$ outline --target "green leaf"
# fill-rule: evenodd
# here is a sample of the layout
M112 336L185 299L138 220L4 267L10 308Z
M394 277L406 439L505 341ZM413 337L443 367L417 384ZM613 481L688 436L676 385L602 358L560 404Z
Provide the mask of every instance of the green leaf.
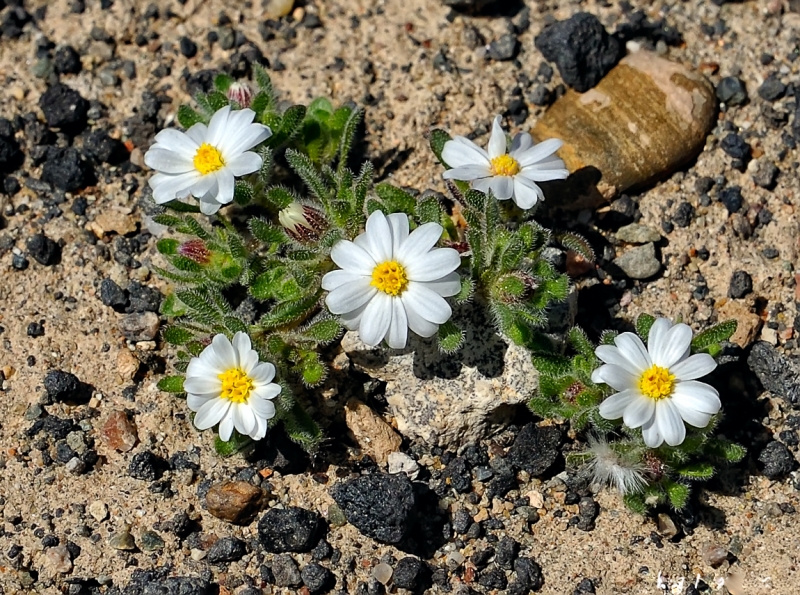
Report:
M464 303L471 299L474 291L475 285L473 281L468 277L462 277L460 281L461 285L460 292L453 297L456 303Z
M567 358L556 354L537 353L532 355L532 362L537 371L544 376L557 377L563 376L569 373L571 369L570 362Z
M236 316L225 316L223 320L225 327L233 334L240 332L247 333L248 329L246 324Z
M594 262L596 257L593 249L587 239L579 234L572 232L562 232L556 236L556 239L566 248L582 256L588 262Z
M637 318L635 325L637 333L642 340L646 344L648 340L650 330L656 319L652 316L646 313L642 313Z
M693 352L699 352L706 351L713 346L719 346L719 344L730 339L730 338L736 331L738 324L736 320L727 320L716 325L698 334L693 338L691 346Z
M600 345L615 345L614 340L618 334L616 331L609 330L605 330L601 335L599 342Z
M234 188L234 202L239 205L245 206L251 203L254 197L255 193L253 186L248 182L244 180L236 180Z
M218 455L225 457L231 456L239 452L248 446L254 441L248 436L240 434L234 429L229 441L224 441L217 435L214 442L214 448Z
M153 216L153 220L157 223L165 226L174 228L182 224L183 222L182 218L177 216L164 213Z
M436 157L442 164L449 169L450 166L443 160L442 153L446 142L452 140L449 134L443 130L439 129L435 129L431 131L429 141L431 149Z
M196 318L202 322L209 324L213 324L221 321L221 313L213 306L208 297L198 290L182 290L175 293L176 297L193 311Z
M228 75L223 73L220 73L215 77L214 82L214 86L216 90L222 93L226 93L230 87L234 83L234 79Z
M227 97L223 94L217 91L212 91L207 97L209 105L210 105L215 113L221 109L229 104Z
M342 130L339 142L338 153L339 161L337 170L341 173L346 168L348 159L355 137L358 127L363 115L363 110L357 109L351 112Z
M331 318L317 321L311 324L303 330L303 335L311 339L320 344L327 344L333 342L341 336L343 329L340 323L336 320Z
M731 463L736 463L740 461L746 456L747 452L746 448L738 444L722 439L713 439L709 441L708 450L711 455L722 459Z
M278 129L273 131L273 136L267 140L268 147L277 147L291 140L300 132L302 123L306 113L306 108L301 105L290 106L283 114L281 124Z
M160 391L177 394L185 392L183 386L184 380L184 376L165 376L158 382L157 386Z
M433 195L419 200L416 204L416 215L420 225L426 223L431 222L440 223L443 214L443 210L438 200Z
M184 256L172 256L170 259L170 263L178 270L184 272L197 274L202 273L203 267L198 263Z
M305 155L292 149L287 149L285 155L287 160L292 168L301 178L315 196L322 204L327 206L329 204L331 191L326 185L319 172L309 158Z
M286 435L295 442L302 446L305 450L312 453L317 450L322 440L322 434L318 426L303 408L302 406L289 396L288 399L280 398L282 404L286 400L288 400L291 408L283 413L282 418ZM284 388L284 393L289 392ZM281 397L284 397L283 392Z
M206 123L207 121L203 116L187 105L180 105L178 109L176 117L179 123L184 129L188 129L197 123Z
M180 245L180 241L170 238L163 238L158 241L156 245L157 249L161 254L168 255L173 255L177 253L178 248Z
M327 375L327 368L320 360L318 355L312 352L309 356L304 357L299 366L301 372L301 376L304 384L309 387L314 387L320 385L325 379Z
M448 320L438 328L438 341L440 351L447 354L451 354L459 350L463 344L465 335L463 330L458 328L453 322Z
M664 487L669 501L672 507L676 510L682 510L686 505L690 495L690 489L687 485L677 482L666 480Z
M287 236L283 229L261 218L252 218L249 222L249 227L254 237L261 241L267 246L274 244L284 245L289 241Z
M253 64L253 72L256 84L261 91L266 93L271 96L274 95L274 89L270 78L264 67L258 64Z
M258 324L265 329L269 330L294 323L301 319L311 311L316 306L319 299L319 292L315 292L302 298L277 305L270 311L261 317Z
M177 326L170 326L163 329L162 334L163 337L166 342L175 345L182 345L188 342L194 338L194 333L184 328Z
M160 310L163 315L171 318L183 316L186 312L186 306L176 298L175 294L169 294L162 303Z
M416 201L414 197L406 191L387 183L382 183L375 186L375 191L378 196L386 207L385 214L396 213L405 213L412 216L415 216Z
M198 205L186 203L178 200L174 200L163 204L162 206L168 209L176 212L191 213L201 213Z
M328 120L333 113L333 106L329 99L325 97L316 97L309 105L307 110L310 117L325 122Z
M596 362L595 353L595 347L588 338L585 332L579 327L573 327L568 334L568 339L573 348L579 353L585 357L590 359Z
M628 493L623 498L624 503L632 512L643 515L647 513L648 507L645 501L644 493Z
M232 257L239 260L243 260L247 258L247 251L241 237L235 231L229 231L227 239L228 241L228 246Z
M250 294L258 300L266 300L276 298L281 286L289 276L288 269L285 265L275 265L257 277L250 287Z
M697 462L689 464L677 468L676 471L680 476L687 478L701 480L705 480L709 479L713 476L715 471L713 466L710 463Z

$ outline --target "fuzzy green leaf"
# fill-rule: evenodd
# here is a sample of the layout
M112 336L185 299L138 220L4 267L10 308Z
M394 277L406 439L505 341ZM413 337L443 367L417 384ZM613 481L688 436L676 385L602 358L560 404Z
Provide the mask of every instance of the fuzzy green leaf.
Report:
M177 200L173 200L163 204L162 206L168 209L176 212L189 213L200 213L199 207L195 204L191 204L187 203Z
M438 200L433 195L419 200L416 204L416 212L417 218L420 224L431 222L440 223L443 212L442 208Z
M363 116L363 110L357 109L350 113L342 129L339 142L338 153L339 162L338 165L338 171L341 173L347 165L347 162L350 154L357 130Z
M628 493L623 498L624 503L632 512L643 515L647 513L648 507L645 501L645 496L641 493Z
M174 228L182 224L183 222L182 218L171 214L162 213L157 215L153 216L153 220L157 223L165 226Z
M292 149L288 149L285 155L287 160L292 168L308 187L317 199L325 205L329 205L330 196L331 192L325 183L319 172L309 158L305 155Z
M452 297L456 303L464 303L471 299L474 292L475 285L472 280L468 277L462 277L460 281L461 285L459 293Z
M166 342L175 345L183 345L194 338L194 333L184 328L177 326L169 326L162 330L162 336Z
M217 91L211 91L207 96L208 102L212 109L213 109L214 113L218 111L229 104L229 100L227 99L226 95Z
M177 250L180 245L180 241L170 238L163 238L158 241L156 245L157 249L161 254L168 255L173 255L177 253Z
M747 452L746 448L736 443L721 439L714 439L710 442L709 449L712 455L731 463L736 463L740 461L746 456Z
M637 318L635 325L637 334L647 344L650 330L656 319L652 316L646 313L642 313Z
M554 354L547 354L542 353L532 355L532 363L539 373L544 376L557 377L563 376L569 373L571 369L570 362L566 357Z
M161 391L171 393L177 394L185 392L183 386L184 380L184 376L166 376L158 382L157 386Z
M301 105L290 106L283 114L281 124L278 129L273 131L273 136L266 141L269 147L279 147L292 139L300 132L302 123L306 113L306 108Z
M161 304L160 311L164 316L172 318L183 316L186 312L186 306L176 298L175 294L169 294Z
M463 344L465 335L463 330L457 327L453 322L448 320L439 327L437 336L440 351L446 354L451 354L457 351Z
M676 472L681 476L687 478L701 480L706 480L711 478L714 474L714 469L712 465L708 463L696 462L676 468Z
M698 334L693 338L691 346L693 352L707 351L711 346L717 346L721 343L728 340L736 331L738 324L736 320L727 320L716 325Z
M234 202L239 205L245 206L251 203L254 197L255 193L253 186L248 182L244 180L236 180L234 188Z
M260 90L270 95L274 94L273 86L270 78L264 67L258 64L253 64L253 73L256 84Z
M676 510L682 510L686 505L690 495L690 489L687 485L677 482L673 482L667 480L664 487L666 492L667 498L671 506Z
M387 183L382 183L375 186L375 191L386 207L385 213L405 213L412 216L415 214L416 200L411 194L402 189Z
M439 129L435 129L431 131L429 139L430 146L435 156L443 165L449 169L449 165L442 159L442 153L445 145L448 141L452 140L449 134L443 130Z
M307 451L312 453L317 450L322 440L322 433L317 425L300 404L290 398L291 409L285 412L281 417L284 425L284 429L288 437L300 445Z
M257 218L252 218L249 222L249 227L254 237L261 241L267 246L274 244L282 245L288 243L288 238L283 229L263 219Z
M217 454L223 457L229 457L239 452L249 446L254 441L248 436L239 434L236 430L234 430L228 442L222 440L219 435L215 436L214 447Z
M202 265L184 256L172 256L170 259L170 263L178 270L182 272L198 274L202 273L203 269Z
M324 319L313 323L304 329L303 335L311 339L320 344L326 344L334 341L342 334L343 329L340 323L334 319Z
M316 292L300 299L280 304L264 315L259 321L259 325L268 330L276 328L293 323L301 319L309 313L317 304L319 297L318 293Z
M588 338L585 332L579 327L573 327L568 334L568 339L570 343L575 350L586 358L595 359L595 350L594 346Z
M194 316L200 321L208 324L212 324L221 321L221 314L212 304L208 297L199 291L195 290L182 290L175 293L176 297L189 308L194 311Z
M596 257L594 251L587 239L579 234L572 232L564 232L557 235L556 238L564 247L582 256L588 262L594 262Z
M176 116L179 123L184 129L188 129L197 123L206 123L207 121L203 116L187 105L180 105Z
M214 82L214 86L216 90L222 93L226 93L230 87L234 83L234 79L228 75L223 73L220 73L215 77Z

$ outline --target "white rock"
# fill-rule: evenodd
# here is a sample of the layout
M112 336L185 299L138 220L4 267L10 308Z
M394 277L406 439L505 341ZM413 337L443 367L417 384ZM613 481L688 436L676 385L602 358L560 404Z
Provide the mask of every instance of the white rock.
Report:
M89 513L96 521L101 522L108 517L108 507L104 502L100 501L94 501L88 506L87 510Z
M388 471L390 474L403 473L407 474L411 480L416 479L419 473L419 465L413 458L406 454L401 452L393 452L388 455Z

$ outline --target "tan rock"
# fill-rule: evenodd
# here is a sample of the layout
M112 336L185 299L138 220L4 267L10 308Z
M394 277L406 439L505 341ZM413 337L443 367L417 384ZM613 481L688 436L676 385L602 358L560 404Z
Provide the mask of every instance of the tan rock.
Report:
M763 322L759 315L753 312L750 306L737 300L727 300L717 307L718 313L718 317L720 321L732 319L736 320L738 324L737 329L730 341L744 348L753 343L759 335Z
M713 86L703 75L647 51L640 51L626 56L595 88L581 94L571 89L555 102L537 123L531 134L537 139L558 138L566 142L558 153L573 174L570 179L554 187L553 196L570 202L557 205L566 208L584 208L597 205L601 197L607 199L629 188L640 187L668 175L700 152L716 119L717 107ZM595 180L599 193L584 190L579 198L571 199L567 189L592 181L592 173L601 178Z
M105 442L109 447L121 452L129 452L136 445L138 438L137 427L133 420L132 421L124 411L115 411L109 416L102 429L102 435Z
M106 234L113 232L120 235L124 235L137 231L136 220L131 214L131 210L127 208L112 207L103 210L86 226L96 237L101 238Z
M371 456L381 465L387 464L390 453L398 451L402 443L402 439L389 424L384 421L380 416L364 403L352 397L347 403L345 409L345 421L353 437L365 453Z
M234 523L244 522L252 518L261 508L263 502L264 492L259 488L247 482L241 481L229 481L213 485L209 490L206 496L206 503L209 513L218 518Z
M140 367L141 363L129 349L124 348L119 351L117 358L117 371L123 382L131 381L137 373Z

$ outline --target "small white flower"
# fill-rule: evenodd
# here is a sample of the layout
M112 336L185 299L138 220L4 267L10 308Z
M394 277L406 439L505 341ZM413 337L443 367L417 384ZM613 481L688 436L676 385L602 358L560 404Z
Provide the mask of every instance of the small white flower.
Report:
M271 382L275 375L275 368L270 362L259 363L258 353L251 348L250 338L244 332L236 332L232 342L223 334L215 335L211 344L189 363L184 384L189 409L196 412L194 423L198 429L205 430L219 423L219 436L224 441L229 441L234 428L241 434L250 436L253 440L261 440L267 433L267 420L275 416L275 405L271 402L281 391L281 386Z
M507 149L507 138L500 124L501 117L497 116L494 120L487 151L483 149L465 137L458 136L445 143L441 158L452 168L443 174L444 178L471 182L471 187L485 193L490 190L498 200L512 199L520 208L528 209L544 198L542 189L535 183L568 178L569 173L563 161L553 154L564 144L560 139L548 139L535 146L529 133L519 133L513 139L509 153Z
M721 406L718 391L709 385L695 380L716 369L716 361L708 354L690 355L692 332L689 326L681 323L673 326L669 319L659 318L653 324L649 334L647 349L635 333L623 333L614 338L615 346L601 345L596 350L596 356L606 364L596 369L591 376L594 382L607 384L618 391L600 404L599 414L606 419L622 418L625 425L631 428L641 427L645 444L652 449L665 442L672 446L680 445L685 438L686 430L684 422L699 428L707 427L712 415L716 414Z
M262 157L249 150L271 137L271 131L267 126L252 123L256 113L249 109L231 110L230 106L225 106L214 114L209 124L196 123L185 132L174 129L164 129L155 136L155 143L145 154L144 160L147 165L158 172L149 179L155 202L160 204L192 195L198 199L201 212L207 215L215 214L222 205L230 203L234 195L234 178L254 172L262 166Z
M455 271L460 264L460 256L456 250L449 248L434 248L444 230L438 223L425 223L409 234L409 221L404 213L395 213L388 216L377 210L367 220L366 231L353 241L342 240L333 247L330 258L343 270L333 270L323 277L322 287L330 292L326 298L326 304L332 313L340 316L344 325L351 330L358 330L361 340L369 346L376 346L385 338L390 348L403 348L406 344L408 328L423 337L429 337L437 332L439 325L447 321L453 312L444 298L459 293L461 280Z
M592 458L588 466L594 480L601 484L614 486L620 494L624 495L641 491L647 484L643 474L644 468L640 463L627 461L624 457L612 449L604 438L597 438L589 436L589 448Z

